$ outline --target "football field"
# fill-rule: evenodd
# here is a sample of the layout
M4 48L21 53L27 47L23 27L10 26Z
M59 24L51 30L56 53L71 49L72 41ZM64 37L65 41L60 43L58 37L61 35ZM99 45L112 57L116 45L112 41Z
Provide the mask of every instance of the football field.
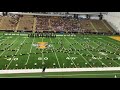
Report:
M109 37L111 36L92 35L82 35L70 36L64 35L62 36L58 35L57 37L53 38L54 37L49 38L43 37L27 37L27 35L6 35L0 34L0 68L1 70L22 69L40 69L44 67L44 66L47 68L72 68L99 67L119 67L120 65L120 42L111 38Z

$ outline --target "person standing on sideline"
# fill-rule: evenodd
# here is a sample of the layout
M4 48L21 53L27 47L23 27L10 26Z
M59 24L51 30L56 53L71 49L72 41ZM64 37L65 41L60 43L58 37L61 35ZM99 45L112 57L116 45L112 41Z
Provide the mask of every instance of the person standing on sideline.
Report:
M46 68L47 67L43 67L42 73L43 72L45 72Z

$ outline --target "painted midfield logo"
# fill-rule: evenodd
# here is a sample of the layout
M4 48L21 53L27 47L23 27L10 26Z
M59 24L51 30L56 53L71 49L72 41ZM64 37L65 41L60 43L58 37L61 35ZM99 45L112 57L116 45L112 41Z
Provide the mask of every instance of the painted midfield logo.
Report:
M40 49L44 49L52 47L53 46L47 43L49 42L38 42L35 44L32 45Z

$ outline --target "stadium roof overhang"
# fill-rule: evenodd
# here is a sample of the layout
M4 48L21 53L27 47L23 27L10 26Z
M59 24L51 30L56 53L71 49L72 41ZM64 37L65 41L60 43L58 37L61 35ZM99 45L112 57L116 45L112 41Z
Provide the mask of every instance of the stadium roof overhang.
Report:
M51 16L61 16L72 15L76 14L81 15L88 15L86 14L91 15L100 15L100 13L103 14L107 14L109 12L63 12L63 14L58 14L62 12L59 12L56 14L52 12L46 13L38 13L32 12L34 13L21 12L7 12L10 14L14 14L27 15L38 15Z
M9 12L7 13L12 14L25 15L36 15L40 16L38 15L42 16L40 15L49 16L65 16L67 14L60 15L62 14L58 14L48 13L44 14L46 13L29 13L25 12L27 13L23 12Z
M99 15L100 13L103 14L107 14L109 12L69 12L69 14L75 14L84 15L88 15L86 14L91 15Z

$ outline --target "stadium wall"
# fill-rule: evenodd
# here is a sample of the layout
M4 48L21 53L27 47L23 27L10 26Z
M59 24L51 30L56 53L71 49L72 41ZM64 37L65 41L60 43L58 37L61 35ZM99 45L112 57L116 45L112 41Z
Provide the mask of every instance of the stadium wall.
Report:
M79 72L92 71L120 71L120 67L100 67L98 68L58 68L50 69L46 69L45 72ZM40 69L19 69L15 70L0 70L0 74L12 74L23 73L21 74L26 73L40 73L44 70Z
M120 12L108 12L108 14L106 15L104 15L104 19L107 20L110 25L119 33L120 33Z
M0 14L1 15L3 15L1 11Z
M100 18L96 15L90 15L91 17L89 18L94 19L100 20L98 19ZM77 17L81 18L86 19L86 15L80 15Z

